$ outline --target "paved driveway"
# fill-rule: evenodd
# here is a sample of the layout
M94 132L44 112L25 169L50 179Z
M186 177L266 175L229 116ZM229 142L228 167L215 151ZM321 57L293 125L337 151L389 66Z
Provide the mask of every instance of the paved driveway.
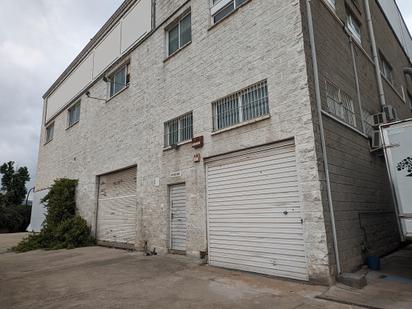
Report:
M215 268L208 266L199 266L195 260L181 256L164 256L146 257L120 250L97 247L91 247L71 250L47 251L35 251L21 254L9 253L0 254L0 308L129 308L252 308L356 308L314 298L328 289L323 287L263 277L257 275Z
M18 244L24 237L28 235L28 233L7 233L5 234L0 234L0 253L3 253L9 251L9 249L10 249Z

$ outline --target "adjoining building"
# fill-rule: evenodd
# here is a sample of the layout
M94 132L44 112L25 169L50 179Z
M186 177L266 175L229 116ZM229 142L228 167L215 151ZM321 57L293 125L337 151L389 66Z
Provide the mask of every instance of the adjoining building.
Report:
M207 255L211 265L297 279L331 283L338 273L355 271L368 255L383 255L398 247L401 241L380 141L375 131L379 123L412 117L411 109L412 87L404 69L411 67L410 59L378 0L300 0L278 1L248 0L172 0L168 1L126 0L45 94L36 186L36 191L44 193L56 178L66 177L79 180L76 199L80 214L88 221L100 243L142 250L145 245L161 253L171 252L199 256Z

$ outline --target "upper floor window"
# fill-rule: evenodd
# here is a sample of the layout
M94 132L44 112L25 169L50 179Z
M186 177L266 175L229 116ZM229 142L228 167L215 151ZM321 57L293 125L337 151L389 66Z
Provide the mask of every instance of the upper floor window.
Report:
M349 30L354 38L358 43L361 43L361 26L358 20L350 13L349 12L347 19L347 26Z
M326 0L326 3L330 5L330 8L331 6L334 10L336 7L336 0Z
M109 96L112 97L128 86L129 82L128 65L124 65L108 77L109 86L110 86L109 92Z
M211 0L212 2L212 6L211 11L213 22L214 24L218 22L234 11L236 9L243 4L249 0Z
M216 101L212 103L213 113L213 127L214 131L220 130L231 126L269 114L268 93L267 81L262 81L243 90Z
M53 138L54 134L54 122L50 124L46 127L45 136L45 143L46 143L50 142Z
M167 33L168 53L169 56L176 52L187 44L191 42L192 37L191 28L191 14L189 13L184 15L180 18L167 29Z
M80 118L80 102L78 102L76 103L68 109L68 127L70 127L79 122Z
M386 79L391 83L393 83L393 78L392 71L393 71L392 67L383 55L381 52L379 56L381 72Z
M191 140L193 137L193 113L191 112L186 114L166 122L164 125L164 146L167 147Z
M335 116L346 123L354 127L357 126L355 113L353 101L351 97L332 83L326 80L326 104L325 108L327 112Z

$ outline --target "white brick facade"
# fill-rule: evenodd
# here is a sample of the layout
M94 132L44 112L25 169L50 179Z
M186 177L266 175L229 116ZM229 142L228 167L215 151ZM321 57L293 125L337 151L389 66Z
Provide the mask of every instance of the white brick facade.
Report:
M208 0L195 0L189 1L175 0L156 2L156 26L168 18L170 19L130 54L130 86L107 103L82 96L80 122L68 130L65 111L55 118L54 140L44 146L44 127L42 131L36 186L38 190L49 186L55 178L65 177L79 179L77 200L80 213L95 230L97 197L97 176L137 164L138 217L136 247L140 250L144 241L161 252L167 252L169 239L168 224L169 220L168 185L185 182L187 194L188 230L187 253L195 255L207 249L207 241L204 162L193 163L193 154L201 153L202 158L291 138L295 139L298 169L303 200L302 204L309 273L311 279L326 282L330 280L329 256L321 197L321 188L315 148L314 135L299 1L278 1L252 0L218 25L211 27ZM268 81L270 118L212 136L212 102L264 79ZM204 147L199 150L192 149L191 144L184 145L175 150L163 150L163 122L193 110L194 124L194 136L204 136ZM192 43L166 61L165 26L190 6L192 17ZM93 97L106 97L107 85L101 80L88 89ZM182 171L182 177L169 177L174 171ZM154 185L157 177L161 180L159 186ZM177 8L181 8L173 17L169 18Z

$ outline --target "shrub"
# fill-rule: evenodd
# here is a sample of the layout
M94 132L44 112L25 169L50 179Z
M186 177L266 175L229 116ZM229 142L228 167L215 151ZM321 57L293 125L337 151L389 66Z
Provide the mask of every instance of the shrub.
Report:
M5 231L13 233L18 232L24 232L30 223L31 211L31 206L21 205L12 206L8 205L0 204L0 231Z
M85 220L79 216L75 214L76 207L75 200L75 192L77 181L68 179L60 179L55 181L49 192L42 200L47 209L47 214L40 233L30 235L16 246L14 250L18 252L23 252L38 249L57 249L81 247L92 245L96 242L91 235L91 231Z

